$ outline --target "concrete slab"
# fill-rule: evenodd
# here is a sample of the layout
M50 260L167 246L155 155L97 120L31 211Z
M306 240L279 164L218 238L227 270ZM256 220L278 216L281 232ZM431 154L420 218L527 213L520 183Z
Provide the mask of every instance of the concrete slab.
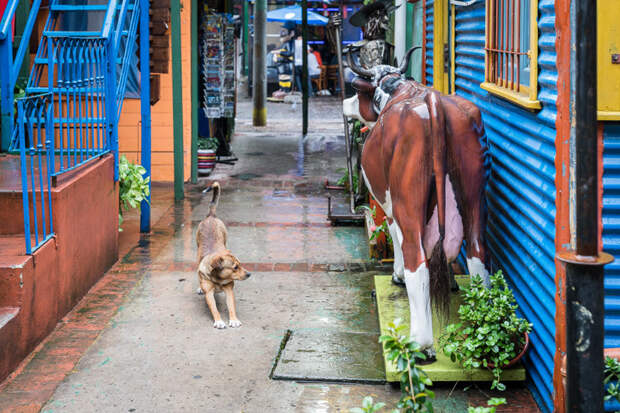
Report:
M437 351L437 360L432 363L419 366L429 377L434 382L469 382L492 381L493 377L490 371L482 369L465 370L457 363L450 360L443 352L439 351L438 341L444 327L433 310L433 324L434 346ZM394 284L389 275L377 275L375 279L375 285L381 334L387 334L387 324L399 317L406 326L410 325L410 314L408 301L405 288ZM518 365L503 372L501 381L524 381L526 377L524 368L520 362ZM447 323L455 323L458 319L458 309L462 301L459 294L455 293L451 295L450 310L450 318ZM398 382L400 377L394 364L385 358L385 371L387 382ZM456 276L458 284L464 286L470 281L468 276ZM409 334L408 327L404 334Z
M273 372L272 378L276 380L287 380L352 383L385 383L381 346L378 342L379 333L356 333L333 331L312 331L296 330L291 332Z

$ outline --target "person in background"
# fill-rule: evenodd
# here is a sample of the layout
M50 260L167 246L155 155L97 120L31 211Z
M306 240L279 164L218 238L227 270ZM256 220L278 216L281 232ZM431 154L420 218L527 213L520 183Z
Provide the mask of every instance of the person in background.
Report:
M294 40L294 52L295 80L295 84L297 91L302 92L301 81L303 61L302 51L303 43L302 36L300 35Z
M311 46L309 46L309 50L315 57L319 66L321 66L323 65L321 56L320 52L316 50Z
M316 56L313 52L312 48L309 45L307 50L308 56L308 88L309 96L314 96L314 93L311 79L315 79L319 77L321 72L321 69ZM303 66L303 57L301 53L302 47L302 38L300 35L295 41L295 82L297 90L301 93L302 89L301 82Z
M321 73L321 69L320 54L316 51L314 51L312 47L308 46L308 62L309 88L308 88L310 96L315 96L315 92L312 85L312 79L318 79Z

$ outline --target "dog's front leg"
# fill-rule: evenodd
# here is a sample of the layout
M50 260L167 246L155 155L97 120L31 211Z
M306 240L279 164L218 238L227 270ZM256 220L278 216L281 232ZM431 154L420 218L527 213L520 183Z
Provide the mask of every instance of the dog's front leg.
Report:
M229 313L229 326L235 328L240 327L242 323L237 319L236 312L235 301L233 289L234 285L234 281L230 283L223 286L224 293L225 291L226 297L227 305Z
M227 327L224 321L222 321L219 311L217 309L216 303L214 295L215 290L215 286L210 283L202 288L205 292L205 299L208 307L211 312L214 319L214 328L222 329Z

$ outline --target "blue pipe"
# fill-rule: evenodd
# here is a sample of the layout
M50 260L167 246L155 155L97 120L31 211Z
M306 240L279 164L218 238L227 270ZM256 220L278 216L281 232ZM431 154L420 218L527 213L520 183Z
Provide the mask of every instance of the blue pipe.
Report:
M2 20L0 20L0 40L4 40L8 38L10 33L10 29L12 20L16 11L19 1L17 0L11 0L7 6L3 15Z
M101 34L104 39L108 39L110 37L110 33L113 26L117 5L117 0L110 0L104 21Z
M41 0L34 0L32 5L28 19L25 27L23 33L18 50L13 65L11 81L15 84L21 68L26 51L29 47L29 43L33 28L37 18L41 2Z
M141 84L141 137L142 141L141 146L141 163L146 171L143 176L151 178L151 120L150 97L150 73L149 50L149 0L136 0L141 2L140 13L140 62ZM144 233L150 232L151 210L150 211L151 193L151 183L149 178L149 195L147 200L141 202L140 231Z

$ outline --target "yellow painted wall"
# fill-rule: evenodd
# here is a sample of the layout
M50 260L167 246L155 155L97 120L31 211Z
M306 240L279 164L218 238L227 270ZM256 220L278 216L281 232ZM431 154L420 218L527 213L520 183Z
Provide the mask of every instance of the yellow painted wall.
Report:
M168 74L161 74L161 89L160 100L151 107L152 145L152 181L174 181L173 146L172 76L171 61ZM191 39L190 2L182 2L181 17L181 38L182 74L183 120L184 180L189 179L191 162ZM140 162L141 138L141 124L140 99L125 99L118 127L119 141L119 151L126 156L129 161Z
M598 120L620 120L620 63L614 63L611 56L620 54L620 3L616 0L598 0L597 7L597 38L598 48L597 53L598 87L597 93L598 105Z

